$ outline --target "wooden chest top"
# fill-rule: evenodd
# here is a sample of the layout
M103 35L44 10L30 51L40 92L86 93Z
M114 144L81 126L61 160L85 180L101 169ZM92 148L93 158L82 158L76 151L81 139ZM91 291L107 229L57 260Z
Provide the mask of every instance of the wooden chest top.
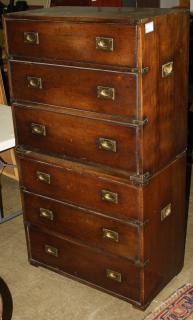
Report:
M55 7L46 9L32 10L24 12L12 13L8 14L6 18L21 19L43 20L47 19L48 20L72 21L77 22L77 21L84 22L105 22L122 23L135 24L142 23L146 20L151 19L154 17L158 16L172 13L176 13L180 11L179 9L173 9L147 8L128 8L124 7L118 8L114 7L110 8L103 7L64 7ZM185 11L182 8L181 11Z

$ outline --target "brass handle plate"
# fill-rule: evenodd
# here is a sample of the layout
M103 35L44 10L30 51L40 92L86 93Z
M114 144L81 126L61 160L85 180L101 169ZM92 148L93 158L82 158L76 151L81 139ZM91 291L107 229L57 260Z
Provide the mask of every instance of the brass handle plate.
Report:
M110 269L106 269L106 274L107 278L108 278L117 282L121 283L122 281L122 277L121 273L114 271Z
M115 89L110 87L97 86L97 98L102 99L116 100L115 99Z
M40 213L40 217L41 217L48 220L53 221L54 219L54 215L53 211L49 210L50 209L41 208L39 209Z
M27 79L28 87L31 88L37 89L41 89L43 88L42 85L42 79L38 77L34 77L28 76Z
M164 207L161 211L161 221L163 221L168 217L170 216L172 212L171 207L171 203L168 204L168 205Z
M50 175L46 173L38 171L37 170L36 175L38 180L44 183L50 184L51 180Z
M172 60L171 62L169 62L165 64L162 65L162 78L168 77L169 76L173 74L174 64Z
M116 154L117 150L117 142L114 140L100 137L98 140L98 145L99 149L105 150L108 151L115 152Z
M96 37L96 49L98 50L111 52L114 51L114 40L113 38L101 37Z
M108 202L116 204L118 204L118 194L107 190L101 190L101 192L102 200Z
M24 42L30 44L37 44L35 45L39 44L39 36L37 32L24 32Z
M53 256L58 257L58 249L54 247L49 245L45 245L45 253L46 253Z
M104 228L102 230L103 234L103 238L114 241L115 242L119 242L119 234L116 232L115 231Z
M41 136L46 136L46 129L45 125L43 125L35 123L31 123L31 130L32 134L33 134Z

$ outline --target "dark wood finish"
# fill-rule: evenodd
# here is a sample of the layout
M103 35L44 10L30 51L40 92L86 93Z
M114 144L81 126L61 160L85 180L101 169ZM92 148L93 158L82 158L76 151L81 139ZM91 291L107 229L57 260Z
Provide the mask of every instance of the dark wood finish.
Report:
M188 77L188 41L189 19L187 14L180 12L176 15L171 15L168 20L165 16L156 18L155 29L160 31L145 34L143 27L141 30L141 44L139 44L139 52L141 64L148 65L151 71L144 76L143 81L139 78L138 86L141 90L141 96L142 102L139 108L139 112L141 116L146 115L149 120L149 125L144 127L144 132L140 132L143 143L142 148L145 155L150 143L153 149L149 154L148 160L151 162L150 158L154 155L158 158L154 163L164 161L165 164L170 161L174 154L176 155L186 148L187 144L187 99ZM170 61L174 61L174 70L173 75L166 78L162 78L160 69L163 64ZM158 79L152 83L152 78ZM159 41L160 47L156 46ZM177 28L180 24L182 28ZM170 40L173 39L172 46ZM178 33L174 31L178 29ZM148 134L145 133L148 129ZM167 31L167 36L165 36Z
M72 108L87 110L98 112L122 115L126 115L132 118L136 119L136 77L133 75L129 75L126 73L114 72L114 73L101 70L83 69L79 69L66 67L62 67L31 64L14 63L11 63L12 83L12 98L16 101L28 101L60 106L65 106ZM97 86L110 87L115 89L115 96L114 100L111 99L97 98ZM42 78L42 89L29 87L27 80L27 76Z
M186 123L184 106L181 108L173 109L172 103L168 107L167 112L171 110L173 118L179 112L179 120L172 124L169 117L163 122L163 116L159 117L158 123L147 124L139 128L132 127L132 122L123 123L123 117L118 124L115 118L103 119L99 118L93 119L91 113L91 118L78 112L74 112L73 116L68 114L69 109L47 108L35 105L28 107L14 105L14 112L16 125L17 141L17 145L22 145L29 149L39 150L61 156L71 157L83 162L88 161L91 163L100 163L114 168L137 173L138 170L140 174L148 171L152 173L163 167L170 160L175 158L175 156L184 150L186 146L185 128L181 127L181 132L179 135L178 143L175 142L178 131L177 123L184 125ZM99 142L100 136L116 142L116 152L100 149ZM45 126L46 131L45 136L33 134L31 126L33 123ZM144 145L144 150L138 149L137 145L140 145L141 141L148 141ZM166 112L161 104L160 109L161 114ZM153 118L153 112L148 114L148 119ZM143 131L143 137L138 137ZM166 139L165 134L171 138ZM159 136L163 134L163 138ZM182 141L179 140L182 136ZM85 125L87 129L85 132Z
M136 129L134 128L124 126L97 120L84 118L42 110L32 109L20 107L15 107L14 110L17 130L18 144L29 148L33 147L34 148L48 153L50 152L58 155L71 157L83 161L95 162L110 166L119 169L136 172L137 166L136 133ZM111 151L100 148L100 139L101 137L113 140L116 144L116 152ZM45 136L32 133L32 129L31 125L34 123L44 125L46 131ZM85 132L85 125L87 129Z
M105 24L105 26L92 22L88 28L88 24L70 23L63 23L57 21L50 24L50 21L42 21L36 22L32 21L10 20L6 25L6 30L8 37L8 42L9 54L15 57L24 58L22 57L35 58L41 60L52 59L56 62L61 60L69 63L70 61L77 62L81 61L99 63L109 65L117 64L118 65L135 66L136 64L135 46L136 30L134 26L111 24ZM114 44L115 48L113 52L101 51L96 49L96 38L101 36L115 39L114 40ZM30 32L30 30L39 34L39 44L30 44L24 42L24 32ZM12 36L14 32L14 36L12 39Z
M121 25L126 23L130 25L136 26L136 24L143 24L149 21L152 21L155 17L170 14L177 14L179 11L179 9L172 9L172 11L164 8L163 9L145 8L144 9L138 8L121 8L111 7L113 8L105 7L101 8L89 7L62 7L56 7L44 9L24 11L20 12L12 13L7 14L5 18L7 21L14 19L16 24L17 20L23 20L19 22L24 24L27 19L30 27L30 22L34 21L39 24L40 20L46 22L46 20L51 19L53 23L57 21L61 21L65 24L69 22L81 22L87 23L92 22L92 24L96 22L107 23L118 23ZM107 26L106 26L107 25L103 26L103 32ZM89 32L89 30L86 31Z
M141 219L141 226L138 225L140 244L138 254L139 260L136 255L133 263L139 267L141 266L141 274L145 275L145 280L141 282L141 294L138 302L142 305L147 305L150 297L152 299L159 290L176 274L181 270L183 263L185 218L184 214L185 200L184 192L185 184L185 169L186 157L183 153L180 158L171 164L164 170L152 177L151 182L140 191L142 195L134 198L139 200L138 207L139 215L134 217L129 216L127 222L132 223L136 222L130 218ZM113 246L105 244L105 249L103 246L103 241L93 243L93 238L89 233L89 223L95 223L95 220L83 218L87 221L85 225L88 233L85 235L81 230L75 231L74 222L79 223L80 230L82 224L80 220L73 220L73 212L79 216L77 210L83 210L82 215L88 214L96 214L96 212L86 210L68 203L65 204L68 208L68 215L72 215L68 223L73 227L64 228L67 223L59 208L64 205L63 203L53 200L33 195L25 191L24 200L24 206L26 214L26 221L31 223L46 231L48 228L54 236L55 232L64 238L77 240L77 233L80 241L84 243L87 237L86 245L87 244L97 248L104 248L106 252L116 253L116 244ZM38 214L38 208L42 204L57 213L56 224L59 224L53 228L49 222L40 221ZM161 210L171 202L172 213L165 220L161 222ZM26 179L22 181L25 188L36 192L41 193L32 181L30 186ZM133 242L126 242L124 249L131 253L136 248ZM40 255L35 260L58 268L58 264L51 265L49 260L43 260ZM99 216L95 227L102 227L104 219L99 212ZM106 221L109 227L114 223L114 229L116 219L111 220L106 217ZM22 163L20 161L21 171L25 177L26 175ZM127 230L122 228L120 230L125 238ZM66 188L69 188L68 182L65 176ZM110 209L111 214L115 217L118 216ZM39 246L35 245L34 250L38 250ZM130 184L130 193L134 187ZM80 182L78 187L83 190ZM31 153L27 158L33 158ZM142 209L142 200L145 206ZM137 231L137 225L129 228L136 228ZM50 246L56 243L49 242ZM96 235L95 241L99 240ZM42 194L49 194L47 191ZM119 248L120 251L118 255L123 251ZM81 197L86 197L84 193ZM33 254L30 259L34 259ZM133 234L130 230L130 236ZM65 272L71 273L70 270ZM136 233L134 237L136 241ZM64 231L61 230L62 226ZM62 164L66 167L66 164Z
M187 81L188 31L188 15L185 10L110 8L80 8L64 7L10 14L5 17L6 43L9 56L9 75L17 143L17 155L20 172L20 183L23 195L24 219L30 263L47 267L122 298L143 309L148 305L155 296L181 269L183 265L185 234L185 190ZM96 51L96 36L109 37L114 39L114 51ZM110 90L111 99L100 100L97 96L96 86L115 88ZM100 137L111 140L112 152L99 150L96 141ZM35 45L29 45L24 42L24 32L38 32L39 36L35 35ZM111 231L107 237L114 237L114 241L103 238L101 233L104 228ZM113 270L116 281L106 278L106 269ZM163 67L170 62L170 68Z
M31 259L62 270L71 275L81 278L98 286L114 292L135 301L138 301L140 292L139 285L140 273L138 269L127 260L122 258L118 259L115 257L106 255L96 250L94 250L86 246L82 246L79 244L62 240L58 237L52 236L50 234L42 232L33 228L28 228L28 237L31 249L30 258ZM106 269L109 269L118 272L122 274L122 283L106 278ZM50 245L58 249L58 258L45 253L44 248L45 245Z
M143 303L146 304L151 297L155 296L158 291L172 278L180 272L183 266L184 259L185 233L186 226L185 217L185 210L186 202L185 198L186 178L186 155L184 155L160 175L153 179L153 183L147 187L145 187L143 192L144 206L144 211L149 212L149 218L151 221L146 229L144 229L144 238L143 242L144 248L144 255L149 258L149 264L144 270L144 278ZM171 215L167 217L164 221L160 222L160 212L168 203L171 203Z
M53 232L62 234L66 237L73 239L73 238L78 240L93 247L97 247L108 252L121 256L126 257L134 261L140 259L139 244L139 239L138 234L140 231L141 226L131 222L119 220L113 217L110 218L98 212L92 210L88 211L81 207L47 198L24 191L23 196L24 200L25 216L26 221L41 228L43 228ZM111 230L118 233L118 240L116 241L108 238L104 238L103 229ZM51 210L53 214L53 220L40 216L40 208Z
M31 158L24 157L19 160L21 171L20 179L21 185L28 189L29 191L43 195L45 194L50 197L63 201L68 201L81 206L97 210L102 211L108 215L113 215L137 219L139 218L139 208L137 200L140 196L141 190L135 187L131 187L130 181L125 181L115 177L107 175L103 176L100 171L92 171L88 172L87 167L79 166L77 167L76 163L72 163L68 161L58 160L51 157L41 156L38 154L30 153L35 158L29 157ZM118 194L119 199L117 204L105 201L102 200L101 190L107 190ZM50 175L50 184L43 183L37 179L37 171L46 173Z

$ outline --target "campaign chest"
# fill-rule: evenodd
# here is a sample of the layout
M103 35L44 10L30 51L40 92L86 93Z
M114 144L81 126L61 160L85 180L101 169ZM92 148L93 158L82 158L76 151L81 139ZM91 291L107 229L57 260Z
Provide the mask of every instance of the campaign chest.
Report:
M142 309L146 307L165 284L181 270L183 263L185 236L185 193L187 92L188 14L185 10L111 8L92 8L58 7L5 15L4 21L7 53L9 58L9 78L17 146L16 151L20 174L20 182L29 259L31 264L44 266L123 299Z

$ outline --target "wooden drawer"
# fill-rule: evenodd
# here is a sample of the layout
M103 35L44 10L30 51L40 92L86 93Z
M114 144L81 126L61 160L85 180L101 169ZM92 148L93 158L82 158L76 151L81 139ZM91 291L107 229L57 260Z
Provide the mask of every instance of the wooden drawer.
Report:
M9 20L6 21L6 30L8 42L8 54L14 57L19 57L34 58L42 60L65 61L68 62L73 61L73 63L80 62L87 62L98 63L106 65L115 65L135 67L137 65L136 60L136 49L137 27L124 24L106 23L102 24L93 22L84 24L83 23L54 21L52 18L52 21L35 21L17 20L13 21Z
M46 109L40 110L36 108L24 107L16 107L15 105L14 110L16 126L17 144L22 145L28 148L34 148L44 152L75 158L82 161L86 161L103 164L118 169L135 172L137 171L137 164L138 158L136 144L137 135L135 128L122 125L116 125L112 123L98 120L90 119L83 117L47 111Z
M97 247L119 256L123 256L138 262L140 259L140 234L141 228L139 224L130 222L126 223L114 218L109 218L94 211L89 211L79 207L37 195L32 194L27 192L23 192L23 200L25 220L30 223L41 228L45 228L53 232L60 233L69 238L76 239L90 246Z
M140 268L136 268L133 264L126 259L108 256L98 251L93 250L86 246L82 246L75 243L64 240L58 237L49 235L48 233L44 233L34 228L28 228L28 238L30 250L30 260L33 262L38 262L43 264L46 266L55 268L58 271L63 271L68 274L91 283L99 287L113 292L128 299L139 301L140 297L139 293L140 283Z
M128 73L115 72L92 69L85 69L54 65L50 65L29 63L11 62L11 68L12 98L17 101L29 101L52 105L63 106L79 109L88 110L96 112L113 114L118 115L125 115L135 119L137 111L136 108L136 76Z
M138 201L141 195L140 189L130 184L130 180L117 177L110 174L106 174L99 170L68 161L29 152L25 156L21 156L18 158L20 167L20 180L21 186L34 193L47 196L58 200L70 202L91 209L102 211L108 215L121 217L124 219L138 219L139 215L140 205Z

